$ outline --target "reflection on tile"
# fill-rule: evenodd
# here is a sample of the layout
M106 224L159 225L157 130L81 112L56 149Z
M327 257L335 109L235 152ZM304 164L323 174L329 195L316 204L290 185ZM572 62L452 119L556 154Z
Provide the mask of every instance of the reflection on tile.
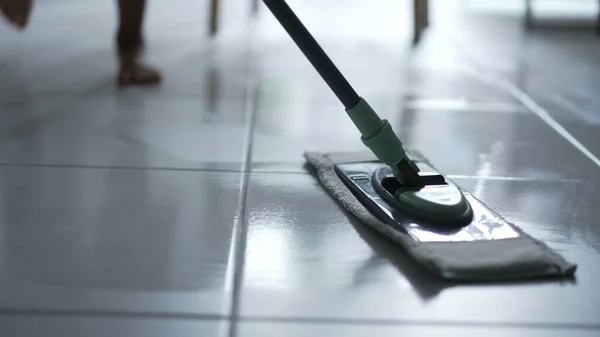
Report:
M245 322L240 324L238 329L240 337L254 337L270 335L284 335L289 337L312 336L319 337L324 336L367 337L371 336L386 337L395 337L399 336L414 337L442 336L447 337L477 337L481 336L492 337L517 336L546 337L559 337L567 335L577 337L588 337L597 336L600 332L599 330L574 329L538 328L512 327L450 326L439 325L423 326L406 324L398 325L381 325L339 324L315 323L311 324L264 322Z
M3 337L55 336L68 337L78 337L82 336L97 337L128 337L132 336L159 337L169 336L178 337L207 337L211 336L220 337L227 337L228 322L215 320L200 320L166 319L155 320L146 318L104 318L100 317L28 316L19 316L5 315L0 318L0 329Z
M266 107L272 108L273 104L282 103L286 105L308 104L338 105L343 111L343 107L331 90L295 45L286 44L266 45L259 55L261 64L261 85L263 97L262 102ZM401 61L405 56L393 50L388 52L385 45L380 48L371 46L356 45L351 42L332 44L327 50L332 50L331 56L339 69L358 93L372 101L382 97L398 97L402 92L404 84L404 67ZM374 68L371 63L379 65Z
M545 179L581 178L596 170L590 161L532 113L525 114L520 113L427 111L406 110L397 126L399 135L406 145L422 153L446 174L462 174L486 177L491 176L508 176ZM563 160L556 160L559 152Z
M204 168L217 169L240 169L244 160L246 119L244 103L220 102L213 106L207 101L188 99L161 99L149 97L134 97L125 95L117 98L90 98L75 100L67 97L42 118L32 119L9 130L1 136L0 151L0 162L8 164L61 165L82 165L128 167Z
M226 173L134 170L43 168L20 168L0 169L0 203L1 207L0 232L0 307L12 309L69 310L92 310L221 314L228 312L230 294L226 289L233 222L238 204L240 173Z
M418 110L404 109L401 101L389 106L375 101L374 108L386 113L381 116L389 119L400 138L406 146L422 153L443 173L473 176L508 176L547 179L579 178L596 170L591 162L532 113L513 112L436 110ZM285 115L277 113L284 110L263 108L258 112L252 157L253 169L260 171L280 171L305 172L303 151L354 151L367 149L360 140L360 134L341 108L305 104L287 107ZM562 160L556 160L557 153L561 154Z
M594 244L600 240L600 233L592 227L597 216L591 206L600 196L596 191L588 191L589 203L576 202L582 198L582 188L589 184L582 182L547 182L533 181L510 184L502 181L488 184L484 190L469 186L485 203L494 195L498 196L490 205L532 234L549 233L541 236L579 265L576 282L530 282L519 284L473 285L449 285L434 279L411 261L394 245L347 215L317 183L313 176L298 174L261 174L253 173L248 193L248 236L241 309L241 314L252 316L319 318L378 319L410 321L546 323L551 324L596 324L600 315L599 294L595 291L599 270L595 267L600 261L600 254ZM468 185L459 179L459 185Z
M594 206L600 202L600 195L596 187L597 183L591 183L585 180L568 182L548 181L528 181L510 180L506 181L488 180L454 179L458 185L472 193L489 206L501 213L507 220L516 224L535 237L543 241L556 250L570 254L588 254L595 255L600 254L600 229L595 225L598 215Z
M35 41L19 41L19 44L7 45L5 50L10 50L15 54L11 57L0 61L0 65L3 75L0 79L0 102L9 100L22 99L33 96L64 94L88 94L96 91L103 86L115 84L116 67L113 54L96 44L90 39L91 43L79 43L78 39L69 39L72 41L48 41L46 37L36 37L38 45L34 45ZM42 53L45 57L40 57Z
M223 45L222 51L211 49L214 45L199 46L189 50L182 50L173 45L177 42L161 42L152 47L152 58L148 62L160 70L163 80L159 87L148 89L133 88L121 89L115 86L117 65L113 61L114 55L110 52L95 46L83 51L74 50L67 60L34 60L28 63L21 60L23 64L15 66L13 60L4 64L0 63L0 69L11 67L0 80L0 101L23 99L32 95L58 96L56 95L107 96L118 95L121 91L146 96L149 90L154 97L191 97L209 100L220 100L239 102L245 100L247 89L246 78L249 72L248 52L245 47ZM168 54L167 50L177 50L178 54ZM72 70L65 72L66 66Z
M51 112L55 107L59 106L61 102L61 98L40 98L28 97L24 99L0 101L0 137L8 133L12 130L34 122L43 118L47 112Z
M409 67L409 55L403 50L390 49L388 44L380 45L350 41L330 45L331 57L357 93L371 102L382 99L405 97L411 99L415 98L430 99L459 100L472 103L505 103L517 104L518 102L512 95L484 83L476 77L467 75L462 71L453 70L447 71L421 69L417 71ZM261 54L261 71L264 105L269 107L274 103L282 103L286 106L301 104L341 105L331 90L320 76L312 67L295 45L279 44L277 45L267 45Z

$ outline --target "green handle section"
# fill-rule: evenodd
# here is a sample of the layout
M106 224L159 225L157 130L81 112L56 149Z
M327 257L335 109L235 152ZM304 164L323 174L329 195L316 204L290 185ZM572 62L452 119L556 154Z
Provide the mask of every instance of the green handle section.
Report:
M372 137L380 131L383 127L383 122L380 118L367 102L362 98L361 98L358 104L354 107L350 109L346 109L347 113L361 133L363 139L368 139Z
M359 102L354 108L345 110L361 133L362 135L361 139L366 146L376 155L378 159L390 166L394 167L396 163L400 162L406 155L403 146L387 120L382 120L365 100L362 97ZM417 167L410 160L411 166Z

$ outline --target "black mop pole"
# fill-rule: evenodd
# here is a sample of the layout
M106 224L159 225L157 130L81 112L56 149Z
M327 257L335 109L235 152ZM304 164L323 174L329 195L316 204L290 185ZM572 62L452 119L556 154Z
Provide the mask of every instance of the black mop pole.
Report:
M284 0L262 0L283 27L327 84L342 103L347 110L355 107L359 103L360 99L358 95L313 37Z
M397 180L408 186L423 186L424 182L418 174L419 168L407 156L400 141L387 120L382 120L363 98L358 95L305 27L284 0L262 0L318 72L345 107L347 113L361 133L363 142L375 154L377 158L391 167Z

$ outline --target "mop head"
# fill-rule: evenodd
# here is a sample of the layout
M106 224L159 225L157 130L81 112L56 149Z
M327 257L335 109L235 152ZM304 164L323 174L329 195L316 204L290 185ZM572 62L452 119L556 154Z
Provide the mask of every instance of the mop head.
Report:
M350 153L334 153L306 152L304 156L315 171L320 182L333 197L338 202L350 213L359 220L402 246L407 254L431 272L443 279L467 282L520 280L547 277L569 277L575 273L576 265L569 262L542 242L532 237L516 226L503 219L518 235L513 238L465 241L419 241L402 230L391 226L372 214L356 197L340 178L336 172L335 165L347 163L370 162L378 162L373 154L368 152ZM408 155L412 160L424 162L433 167L421 154L409 150Z

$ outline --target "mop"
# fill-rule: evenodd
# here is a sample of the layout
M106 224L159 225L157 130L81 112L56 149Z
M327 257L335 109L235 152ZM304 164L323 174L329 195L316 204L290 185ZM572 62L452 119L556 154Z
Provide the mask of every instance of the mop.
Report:
M367 150L354 153L334 153L306 152L304 156L324 188L350 213L359 220L400 245L407 254L436 276L446 280L471 282L484 281L518 280L547 277L571 277L575 273L576 265L567 261L544 243L534 238L515 225L509 222L474 196L456 185L439 171L422 155L415 151L406 150L387 120L381 119L364 98L358 95L284 0L262 0L344 106L348 115L361 134L361 139Z

